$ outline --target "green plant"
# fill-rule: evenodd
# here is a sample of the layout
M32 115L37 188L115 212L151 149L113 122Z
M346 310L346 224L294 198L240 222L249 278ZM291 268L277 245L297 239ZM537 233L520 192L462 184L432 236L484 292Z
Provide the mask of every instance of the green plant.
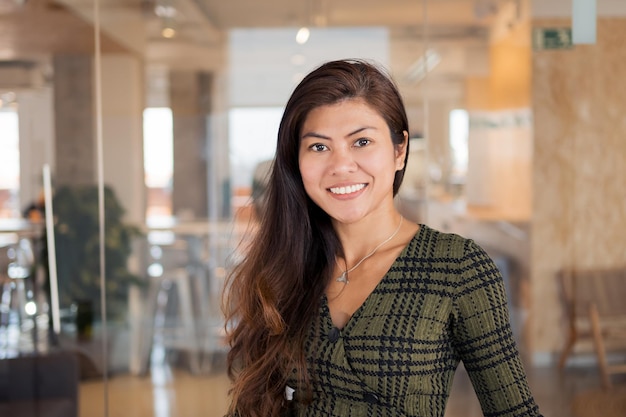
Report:
M97 186L62 186L56 191L53 200L57 267L59 287L59 296L61 308L65 308L76 302L87 302L92 304L96 317L101 317L100 299L101 295L100 264L100 226ZM127 309L129 287L133 285L143 285L144 281L136 275L130 272L127 266L132 250L132 239L141 236L140 230L136 227L126 224L122 221L124 210L112 189L107 186L104 190L104 232L107 317L113 320L122 320Z

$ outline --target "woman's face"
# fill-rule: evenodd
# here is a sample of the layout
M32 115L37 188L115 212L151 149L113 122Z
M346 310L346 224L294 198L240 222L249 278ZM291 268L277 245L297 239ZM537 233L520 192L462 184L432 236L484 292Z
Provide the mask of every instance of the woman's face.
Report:
M305 189L310 198L322 209L338 222L353 223L373 213L393 210L393 184L396 171L403 168L407 133L403 145L395 146L392 142L388 126L383 118L372 108L359 98L316 108L310 112L304 122L300 136L299 166Z

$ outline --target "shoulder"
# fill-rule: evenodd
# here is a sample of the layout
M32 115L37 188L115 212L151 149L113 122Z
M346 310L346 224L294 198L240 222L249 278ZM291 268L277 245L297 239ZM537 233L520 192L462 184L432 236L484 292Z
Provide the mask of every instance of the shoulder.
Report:
M421 223L419 230L407 247L407 255L414 256L424 259L428 259L444 261L446 260L451 261L455 260L460 261L465 258L471 253L483 251L474 241L454 233L448 233L440 231Z
M490 281L498 275L497 268L485 250L473 240L457 234L441 232L426 225L420 225L420 229L407 247L404 256L401 260L405 268L423 272L427 272L429 278L441 283L446 283L456 289L465 285L474 286L476 281Z

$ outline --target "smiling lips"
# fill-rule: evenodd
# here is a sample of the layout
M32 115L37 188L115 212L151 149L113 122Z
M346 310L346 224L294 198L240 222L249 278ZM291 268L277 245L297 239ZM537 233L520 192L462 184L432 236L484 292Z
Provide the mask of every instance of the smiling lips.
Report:
M354 193L361 190L366 187L366 184L362 183L360 184L356 184L348 186L336 187L331 187L329 190L334 194L340 195L344 195Z

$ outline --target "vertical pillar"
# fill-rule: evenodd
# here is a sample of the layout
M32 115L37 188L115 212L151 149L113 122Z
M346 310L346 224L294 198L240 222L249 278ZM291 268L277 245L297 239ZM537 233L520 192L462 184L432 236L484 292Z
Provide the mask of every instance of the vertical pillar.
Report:
M142 224L145 214L145 196L143 176L143 152L142 115L144 103L143 64L138 57L128 54L107 54L102 56L102 101L104 181L115 192L126 212L126 220ZM54 179L56 185L74 185L97 184L97 147L96 140L95 87L93 55L59 55L54 57L54 80L55 168Z
M57 55L53 58L54 76L55 152L56 159L55 184L72 185L95 184L96 178L94 123L93 57L89 55Z
M174 135L173 144L174 159L172 201L174 215L194 218L201 217L207 217L208 211L207 149L209 145L207 123L209 119L211 98L211 76L206 73L191 71L171 71L170 76L170 105L172 110Z
M46 86L35 90L28 90L18 93L19 113L20 176L20 209L26 207L40 196L43 189L42 173L44 164L49 164L54 172L55 167L54 144L53 90L51 86Z

